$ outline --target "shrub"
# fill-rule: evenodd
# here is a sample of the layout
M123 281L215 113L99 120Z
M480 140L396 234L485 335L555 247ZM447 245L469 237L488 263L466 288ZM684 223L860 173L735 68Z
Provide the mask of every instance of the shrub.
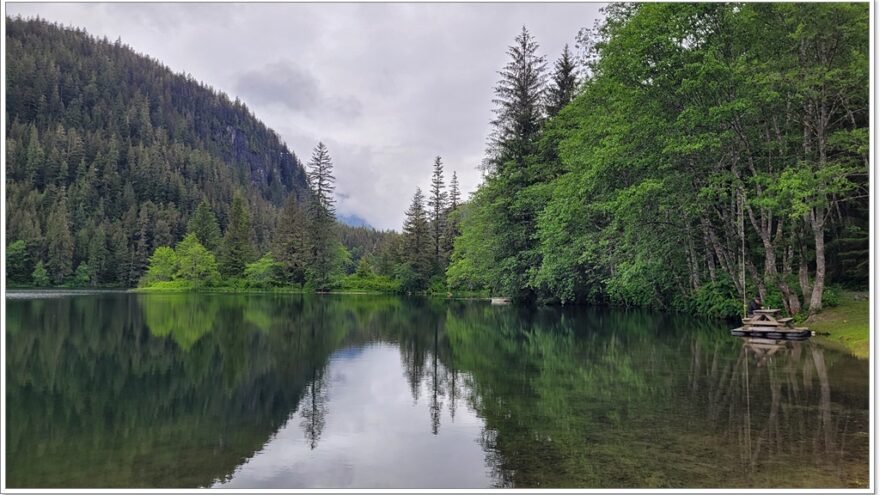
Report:
M822 303L823 307L835 307L839 305L841 300L841 289L836 286L826 286L823 291L822 299Z
M42 260L39 260L32 274L32 280L35 286L40 287L46 287L50 285L48 273Z
M268 253L258 260L245 266L244 275L244 280L248 288L269 288L278 285L281 275L281 265Z

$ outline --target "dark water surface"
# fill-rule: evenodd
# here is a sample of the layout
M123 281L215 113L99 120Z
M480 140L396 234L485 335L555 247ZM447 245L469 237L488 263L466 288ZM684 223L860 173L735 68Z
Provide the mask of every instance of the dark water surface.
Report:
M377 296L216 295L100 293L13 293L7 296L7 486L12 487L223 487L246 488L343 487L866 487L868 482L869 362L807 342L767 348L727 335L726 325L655 313L598 309L523 309L477 301L449 301Z

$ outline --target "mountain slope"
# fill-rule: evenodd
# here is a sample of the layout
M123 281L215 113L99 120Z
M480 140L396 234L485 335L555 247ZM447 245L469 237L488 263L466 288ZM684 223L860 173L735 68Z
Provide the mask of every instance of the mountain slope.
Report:
M26 241L26 274L41 260L55 283L67 279L82 262L100 284L133 285L140 276L154 247L172 244L183 237L189 217L202 199L209 202L224 227L233 194L240 191L249 203L257 246L266 249L279 207L290 193L304 199L308 187L301 163L272 130L266 127L242 104L184 75L171 72L168 68L118 42L96 39L79 30L64 28L41 20L7 19L7 97L5 111L7 126L7 242Z

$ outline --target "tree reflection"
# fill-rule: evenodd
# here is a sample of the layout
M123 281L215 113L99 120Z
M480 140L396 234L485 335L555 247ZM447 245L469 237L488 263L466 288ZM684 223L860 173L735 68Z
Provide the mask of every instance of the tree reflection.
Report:
M867 363L805 342L774 347L747 346L718 326L639 311L568 308L522 309L510 306L410 298L267 295L114 295L7 302L7 400L9 485L15 487L126 487L204 486L227 478L289 421L296 418L311 449L318 448L331 411L328 360L336 351L376 341L399 347L402 374L427 423L424 435L444 435L443 419L455 420L457 407L471 409L485 423L480 440L487 468L498 487L861 486L867 483L868 419L866 381L839 379L842 375L867 376Z
M311 450L316 448L325 424L325 417L327 413L327 404L326 389L324 379L324 369L316 370L308 386L302 402L300 406L300 414L302 418L301 426L304 432L307 441Z

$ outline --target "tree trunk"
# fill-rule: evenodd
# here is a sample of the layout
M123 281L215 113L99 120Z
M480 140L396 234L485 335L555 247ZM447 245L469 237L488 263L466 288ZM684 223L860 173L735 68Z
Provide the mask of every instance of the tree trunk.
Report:
M809 305L810 296L812 291L812 287L809 278L809 269L806 252L806 248L802 245L800 248L799 263L799 283L801 288L803 299L805 305Z
M787 284L787 280L791 277L792 271L792 260L794 256L794 248L790 243L786 248L783 257L783 271L779 283L780 290L782 291L784 300L787 301L786 309L790 315L795 315L801 311L801 304L798 297Z
M811 316L822 310L822 298L824 286L826 268L824 246L824 209L817 207L810 213L811 223L813 230L815 246L815 252L816 272L810 302L809 315Z
M690 228L688 227L687 231L688 239L686 253L690 275L691 288L695 290L699 288L701 284L699 270L699 264L694 247L693 240L690 234Z

